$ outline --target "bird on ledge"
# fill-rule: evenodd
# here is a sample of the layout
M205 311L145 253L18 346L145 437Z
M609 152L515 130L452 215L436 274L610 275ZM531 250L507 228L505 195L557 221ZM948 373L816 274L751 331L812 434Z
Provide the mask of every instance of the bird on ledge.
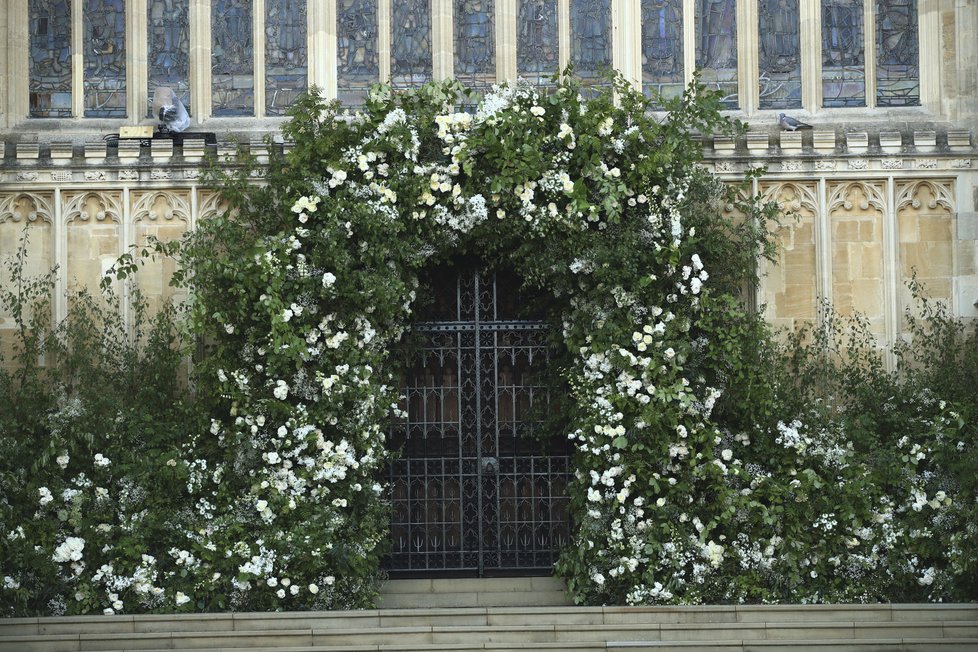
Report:
M780 113L778 117L780 127L784 130L792 132L802 129L812 129L813 127L796 119L786 115L785 113Z

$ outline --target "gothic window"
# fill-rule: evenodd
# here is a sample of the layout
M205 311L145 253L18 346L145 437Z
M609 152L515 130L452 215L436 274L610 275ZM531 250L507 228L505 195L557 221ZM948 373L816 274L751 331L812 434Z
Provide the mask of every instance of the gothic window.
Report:
M866 105L866 94L864 45L863 0L822 0L822 65L823 107L857 107Z
M899 106L920 105L918 52L917 17L916 0L876 0L876 58L877 106Z
M125 0L85 0L83 8L84 58L84 101L86 117L113 118L126 118L126 13Z
M702 72L701 82L706 86L722 93L724 107L733 109L738 107L737 48L736 0L696 0L695 9L695 36L696 42L695 55L696 65Z
M307 13L306 0L265 0L265 101L266 115L282 115L306 88L307 72Z
M377 0L337 0L337 90L338 98L344 105L360 105L371 84L376 83L379 79Z
M216 116L254 116L254 71L252 30L253 4L250 0L213 0L211 5L212 59L212 113Z
M537 84L542 84L559 71L559 55L557 21L557 0L519 0L518 10L517 43L517 71L518 75Z
M403 87L418 86L432 80L431 17L431 0L397 0L391 4L391 47L390 60L391 82L394 86Z
M603 69L611 67L612 61L610 0L571 0L570 10L571 14L570 28L571 52L571 61L576 75L584 79L592 79L598 77Z
M189 84L190 80L189 52L190 48L189 35L189 0L150 0L148 7L148 80L149 116L152 117L152 99L156 89L162 87L171 88L181 100L185 107L190 110Z
M641 6L642 14L641 51L642 60L643 90L647 96L657 95L666 98L681 95L685 84L684 71L682 0L642 0Z
M72 108L71 14L69 0L31 0L29 7L29 108L31 117L71 117Z
M490 0L454 0L454 72L455 78L470 87L478 88L490 85L496 81L494 34L494 2Z
M801 107L801 72L799 0L759 0L759 105L761 109L784 109Z

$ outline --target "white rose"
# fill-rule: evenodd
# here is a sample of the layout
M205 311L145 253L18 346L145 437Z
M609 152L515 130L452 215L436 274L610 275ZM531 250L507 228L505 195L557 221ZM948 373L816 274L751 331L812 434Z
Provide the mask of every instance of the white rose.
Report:
M178 591L175 596L175 602L177 606L181 606L181 605L185 604L191 600L191 598L182 592Z
M308 589L310 593L315 594L313 595L318 594L319 590L318 586L316 584L312 583L313 584L309 584Z
M336 276L330 272L325 272L322 279L322 284L325 289L334 285L336 280Z

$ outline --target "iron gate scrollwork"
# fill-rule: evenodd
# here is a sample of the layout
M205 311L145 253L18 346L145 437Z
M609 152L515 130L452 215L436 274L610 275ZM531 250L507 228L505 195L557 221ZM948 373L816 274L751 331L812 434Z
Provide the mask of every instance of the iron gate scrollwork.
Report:
M520 301L513 278L501 272L472 267L432 276L435 303L412 329L420 345L402 380L403 409L408 414L392 428L391 447L401 455L391 463L389 480L392 505L392 550L384 564L392 574L444 573L472 575L549 572L568 536L568 509L566 491L570 463L565 439L538 437L548 399L548 391L535 376L549 358L544 323L519 317Z

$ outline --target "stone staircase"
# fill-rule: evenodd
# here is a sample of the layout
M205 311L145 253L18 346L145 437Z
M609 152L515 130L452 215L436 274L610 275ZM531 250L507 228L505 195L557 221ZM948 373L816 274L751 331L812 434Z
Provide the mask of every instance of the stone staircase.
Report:
M978 604L930 605L921 604L780 606L612 607L568 607L560 584L549 577L481 580L404 580L387 583L376 610L334 612L242 613L216 614L0 619L0 651L36 652L192 650L199 652L274 650L278 652L419 652L431 650L492 650L497 652L547 650L650 652L978 652Z

